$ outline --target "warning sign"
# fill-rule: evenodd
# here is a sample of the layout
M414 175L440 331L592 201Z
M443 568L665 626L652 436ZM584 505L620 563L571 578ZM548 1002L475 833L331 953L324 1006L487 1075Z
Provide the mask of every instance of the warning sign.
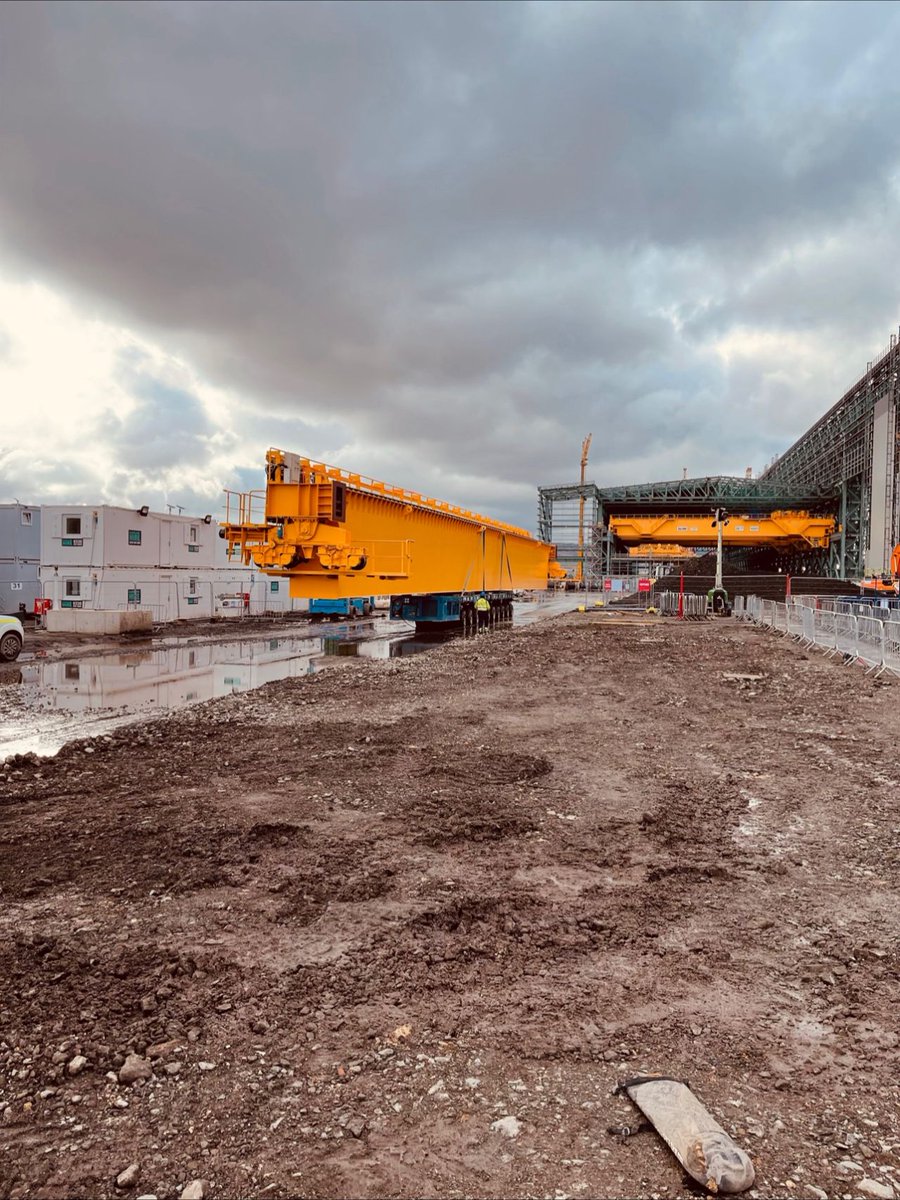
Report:
M638 592L649 592L651 589L651 585L652 581L648 578L638 578Z

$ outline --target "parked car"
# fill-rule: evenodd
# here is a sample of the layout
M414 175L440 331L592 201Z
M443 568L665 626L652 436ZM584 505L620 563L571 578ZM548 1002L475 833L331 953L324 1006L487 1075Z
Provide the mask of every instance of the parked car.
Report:
M14 662L18 657L24 643L24 632L22 624L17 618L3 615L0 619L0 662Z

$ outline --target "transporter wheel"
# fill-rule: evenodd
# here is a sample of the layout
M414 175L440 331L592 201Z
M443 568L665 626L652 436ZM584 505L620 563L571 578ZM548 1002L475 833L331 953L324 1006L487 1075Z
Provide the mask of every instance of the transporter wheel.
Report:
M14 632L7 632L0 640L0 660L7 662L12 662L17 659L22 648L22 642L18 635Z

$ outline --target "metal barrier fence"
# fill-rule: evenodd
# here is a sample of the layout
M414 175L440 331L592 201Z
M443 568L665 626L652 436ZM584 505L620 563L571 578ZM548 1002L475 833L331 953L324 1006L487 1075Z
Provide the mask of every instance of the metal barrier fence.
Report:
M883 631L883 651L885 668L900 676L900 621L884 622Z
M706 596L687 593L682 594L675 592L662 592L655 599L655 603L663 616L678 616L680 607L684 618L691 620L705 619L707 615L708 601Z
M858 616L856 620L857 624L857 654L859 659L873 667L882 667L884 663L884 628L885 622L868 616Z
M840 655L844 662L861 664L879 673L885 669L900 676L900 611L866 605L856 606L850 601L823 601L818 605L810 605L808 596L782 603L748 596L740 606L735 604L735 616L783 633L809 646L818 646L832 655ZM860 607L866 610L861 613L853 610Z
M801 596L790 599L793 605L834 612L875 618L882 621L900 620L900 598L880 597L876 599L865 599L854 597Z

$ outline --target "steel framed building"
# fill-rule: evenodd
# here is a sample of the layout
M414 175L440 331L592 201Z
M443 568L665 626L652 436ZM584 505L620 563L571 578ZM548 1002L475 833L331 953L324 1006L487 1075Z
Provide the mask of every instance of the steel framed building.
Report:
M745 513L766 513L791 508L827 514L834 510L834 495L828 489L792 487L742 477L711 476L604 488L592 483L539 487L538 525L540 538L556 544L560 563L568 568L578 562L578 515L581 496L585 498L585 519L584 577L588 587L596 587L602 579L610 576L647 573L648 561L617 548L608 524L610 516L622 514L636 515L662 513L707 514L718 508ZM805 566L813 573L824 573L829 551L820 551L805 556ZM782 564L783 569L792 569L788 558Z
M592 483L539 487L538 536L557 545L561 563L569 568L579 563L579 506L584 498L584 577L589 587L605 576L633 571L636 560L620 553L609 531L608 518L611 514L678 513L709 512L718 507L747 513L796 508L836 516L837 530L828 548L779 557L778 568L788 573L800 572L846 579L887 570L893 546L900 542L900 464L898 408L900 364L900 336L899 332L840 400L757 478L717 476L604 488Z
M893 334L887 347L878 358L869 362L865 373L842 398L759 477L768 487L813 488L833 495L841 532L833 540L828 573L841 577L883 572L889 564L891 551L900 538L900 506L897 404L900 366L900 334Z

